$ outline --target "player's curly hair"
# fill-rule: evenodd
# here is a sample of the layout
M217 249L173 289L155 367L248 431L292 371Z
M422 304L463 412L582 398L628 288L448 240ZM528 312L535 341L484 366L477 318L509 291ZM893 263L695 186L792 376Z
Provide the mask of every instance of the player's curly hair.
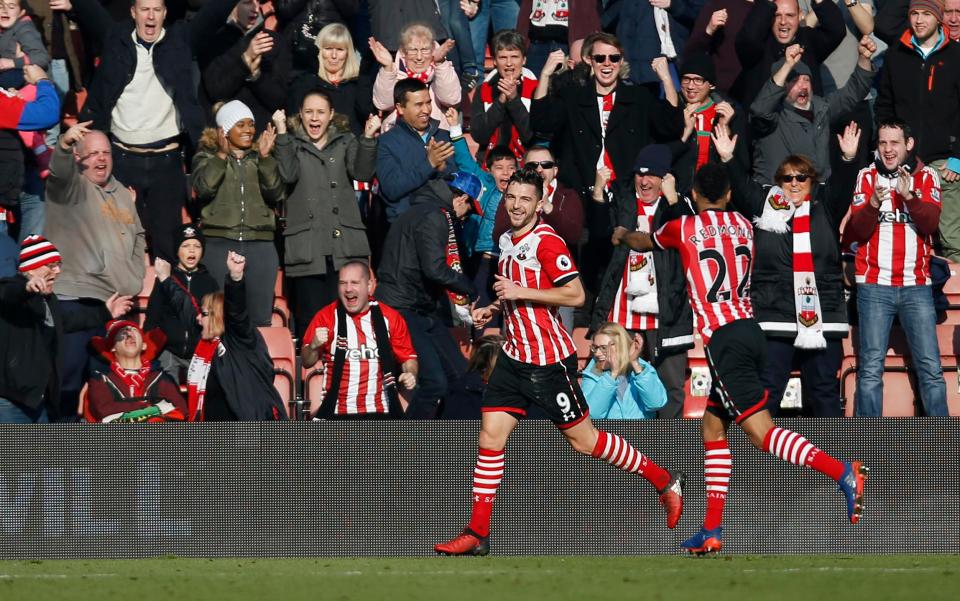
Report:
M730 183L729 178L724 167L717 163L710 162L703 165L696 173L694 178L693 187L694 191L699 195L712 203L717 203L730 189Z

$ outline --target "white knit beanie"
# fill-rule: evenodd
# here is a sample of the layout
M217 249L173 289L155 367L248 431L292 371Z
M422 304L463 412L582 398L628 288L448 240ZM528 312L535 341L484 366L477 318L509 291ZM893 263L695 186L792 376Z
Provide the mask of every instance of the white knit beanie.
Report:
M254 116L250 108L242 102L238 100L233 100L224 104L216 113L216 122L226 135L239 121L249 118L254 121Z

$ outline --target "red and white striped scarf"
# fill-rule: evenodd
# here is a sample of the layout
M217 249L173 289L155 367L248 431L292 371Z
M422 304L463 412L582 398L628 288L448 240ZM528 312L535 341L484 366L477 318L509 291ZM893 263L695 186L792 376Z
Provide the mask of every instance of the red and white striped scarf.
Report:
M448 209L442 208L441 209L447 222L448 230L448 238L445 250L446 264L454 271L458 273L463 273L455 231L452 216ZM470 299L466 296L447 289L446 293L451 303L454 312L455 322L458 317L462 325L472 325L472 317L470 311Z
M207 382L213 358L220 345L220 337L209 340L201 339L198 343L188 368L187 378L188 388L188 421L204 421L204 402Z
M432 61L427 69L420 73L415 73L407 68L405 63L401 61L400 66L403 71L408 78L416 79L428 85L432 80L435 72L435 65Z
M521 84L519 92L520 100L529 113L533 95L538 83L535 75L529 69L523 68L521 75ZM495 99L499 94L499 90L493 86L493 78L499 78L498 72L494 69L485 79L481 85L479 91L485 112L489 110ZM522 159L525 149L519 137L519 133L515 126L511 127L509 146L518 159ZM487 151L500 144L500 128L498 127L493 133L487 145Z
M797 322L797 335L793 344L798 348L809 349L825 349L827 344L823 332L823 317L815 277L810 232L810 214L811 200L809 196L798 206L789 201L781 187L773 186L768 193L762 215L754 220L757 227L763 230L778 233L786 233L789 229L792 220L793 275L795 298L795 311Z
M598 96L598 105L601 128L602 140L601 154L597 166L598 169L604 167L610 170L611 175L606 186L608 190L616 179L616 174L611 159L607 150L605 141L608 122L614 106L616 93L615 91L603 96Z
M146 392L145 387L146 381L146 377L151 371L149 364L142 365L138 370L128 370L120 366L118 362L112 360L110 368L114 375L118 377L125 387L125 393L127 397L144 397Z

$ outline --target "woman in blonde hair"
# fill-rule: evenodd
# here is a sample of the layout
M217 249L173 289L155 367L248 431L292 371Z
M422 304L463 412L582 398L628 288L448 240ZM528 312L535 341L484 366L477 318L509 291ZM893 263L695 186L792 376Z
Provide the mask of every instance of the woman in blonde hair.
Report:
M375 112L372 100L372 83L370 79L360 76L360 62L350 33L347 27L340 23L331 23L320 30L316 38L319 65L317 73L305 73L294 79L290 84L287 97L286 112L291 115L296 114L299 110L307 93L314 90L322 90L329 96L336 114L345 118L352 133L358 137L363 133L364 125L369 115Z
M660 380L654 367L640 358L642 339L638 336L633 337L619 324L608 322L599 328L593 337L590 349L593 357L582 373L582 389L589 405L591 416L596 419L647 419L656 417L656 411L666 405L667 399L666 389Z

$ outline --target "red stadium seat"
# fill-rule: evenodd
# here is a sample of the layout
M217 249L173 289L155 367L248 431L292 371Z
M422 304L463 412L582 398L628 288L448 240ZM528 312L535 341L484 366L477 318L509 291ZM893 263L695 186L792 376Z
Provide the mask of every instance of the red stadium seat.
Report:
M259 327L258 329L266 342L269 353L274 365L275 380L274 385L285 404L296 397L296 355L293 340L288 329L281 327Z
M303 368L301 376L303 384L303 393L304 398L310 405L312 409L317 408L322 401L325 393L324 387L325 383L324 378L324 373L322 369L322 363L319 362L310 368Z
M886 365L883 374L884 390L882 416L887 417L908 417L917 415L917 393L910 374L905 367L892 366ZM856 369L843 370L841 381L842 395L845 402L845 416L850 417L854 416L855 406Z

